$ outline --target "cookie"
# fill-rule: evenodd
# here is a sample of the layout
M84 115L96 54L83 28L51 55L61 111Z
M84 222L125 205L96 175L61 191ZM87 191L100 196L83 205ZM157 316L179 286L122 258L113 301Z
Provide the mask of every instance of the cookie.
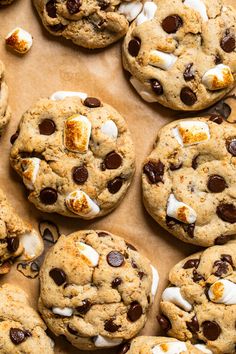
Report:
M190 120L177 120L165 126L159 131L156 143L153 151L145 161L142 175L144 204L147 210L158 223L172 234L185 242L207 247L216 244L222 244L228 241L236 232L236 204L235 200L236 194L235 173L236 157L236 126L225 121L219 116L213 115L209 118L194 118Z
M0 137L1 135L4 127L5 127L9 120L11 115L10 109L8 105L8 87L5 81L5 69L4 65L0 60Z
M90 219L107 214L115 208L124 196L130 184L134 171L134 149L129 130L126 123L116 110L96 98L90 97L83 93L73 92L57 92L48 99L41 99L23 115L18 132L12 137L13 146L11 152L11 165L18 172L29 191L29 200L39 209L46 212L56 212L66 216Z
M15 0L0 0L0 8L2 6L9 5Z
M73 41L77 45L92 49L97 48L103 48L113 43L125 35L129 26L129 22L133 21L141 11L143 6L141 0L134 0L130 2L119 0L95 0L91 1L87 0L39 0L33 0L34 4L45 27L50 33L56 36L62 36Z
M232 241L226 245L214 246L193 255L180 262L170 271L169 278L170 283L169 287L165 289L162 295L161 310L163 314L159 317L160 323L165 324L164 326L168 334L181 340L189 340L194 343L199 340L204 342L213 353L224 354L235 353L236 337L235 327L236 311L236 273L235 269L236 261L236 242Z
M156 270L145 257L140 254L133 246L127 243L121 238L108 232L87 230L74 233L68 236L61 236L55 246L49 250L40 272L40 283L41 289L39 301L39 309L45 322L55 335L63 335L76 347L83 350L94 350L100 348L118 346L123 340L127 340L135 336L143 327L147 319L148 310L153 301L158 285L158 274Z
M29 261L37 257L42 253L43 249L43 243L41 238L36 230L30 225L23 220L16 214L15 210L9 203L6 196L0 188L0 275L3 274L8 273L15 258L21 256L21 259Z
M236 10L226 5L220 0L160 0L152 2L147 0L142 11L130 27L125 39L123 49L123 60L124 68L131 73L131 83L144 100L151 102L158 102L167 107L177 110L200 110L209 106L219 100L234 87L236 75L236 40L235 35Z
M21 289L10 284L5 284L0 287L0 295L1 299L0 306L0 315L1 319L0 324L0 352L8 354L33 354L44 353L53 354L54 342L45 334L46 327L42 320L34 309L30 307L26 293Z

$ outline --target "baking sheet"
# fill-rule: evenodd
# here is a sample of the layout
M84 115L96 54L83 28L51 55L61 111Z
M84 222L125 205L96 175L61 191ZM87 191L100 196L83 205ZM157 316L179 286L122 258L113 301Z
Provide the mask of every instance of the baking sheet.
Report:
M43 27L32 5L30 0L15 0L14 4L0 11L0 59L4 61L7 71L7 79L10 95L10 104L13 112L12 119L4 135L0 141L1 158L0 163L0 186L7 194L10 200L19 214L27 219L37 227L39 220L45 219L54 221L58 226L62 234L68 234L79 229L104 229L121 236L134 245L151 260L152 264L158 269L160 277L160 284L155 302L151 309L147 323L142 333L149 335L156 335L161 334L156 318L160 296L167 283L168 271L176 263L183 258L198 250L195 246L185 244L170 235L158 226L146 212L141 201L141 185L140 180L141 166L144 159L150 152L159 128L175 118L177 114L156 104L147 104L136 94L129 84L122 69L120 51L121 41L104 50L90 51L78 48L69 41L49 35ZM48 96L59 90L66 90L87 92L91 96L95 96L112 105L126 118L134 140L136 151L136 173L132 184L125 198L118 208L109 215L94 221L81 221L51 214L44 214L36 210L34 206L27 201L25 190L19 179L9 165L10 136L14 133L23 112L39 98ZM4 36L17 25L29 31L34 37L33 47L29 53L22 57L5 48ZM0 283L9 282L18 285L28 292L32 306L36 307L38 295L38 279L29 279L13 268L9 274L1 278ZM73 347L65 340L57 339L55 353L85 353ZM100 354L109 354L116 352L109 349L96 351ZM233 5L234 0L229 0L226 2Z

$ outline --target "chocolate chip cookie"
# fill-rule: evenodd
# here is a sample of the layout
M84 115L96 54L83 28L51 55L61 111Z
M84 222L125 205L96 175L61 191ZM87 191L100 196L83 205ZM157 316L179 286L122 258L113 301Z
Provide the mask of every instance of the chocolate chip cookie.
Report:
M2 6L9 5L15 0L0 0L0 8Z
M91 1L85 0L33 0L35 6L39 14L46 29L52 34L56 36L62 36L73 41L77 45L92 49L97 48L102 48L107 46L124 36L127 31L129 26L129 22L133 21L142 9L142 1L136 0L127 2L122 0L95 0Z
M11 115L10 109L8 105L8 88L5 79L5 69L4 65L0 60L0 137L1 135L4 127L5 127L9 120Z
M44 353L53 354L54 342L45 334L46 327L42 320L34 309L30 307L26 293L21 289L10 284L5 284L0 287L0 295L1 299L0 306L0 352L8 354L33 354Z
M105 231L85 231L74 232L68 236L61 236L55 246L49 250L40 272L40 281L41 289L39 301L39 309L45 322L55 335L63 335L76 347L83 350L91 350L116 346L133 337L143 328L147 318L147 313L157 290L158 282L158 274L156 270L144 256L140 255L136 249L121 238Z
M200 110L209 106L220 99L234 87L236 75L236 32L235 28L236 16L236 10L226 5L220 0L161 0L157 1L146 1L142 11L131 25L125 39L123 49L123 60L124 68L130 72L132 76L130 82L145 101L158 102L167 107L177 110Z
M56 212L66 216L90 219L104 215L113 210L123 198L130 184L134 171L134 149L129 130L126 123L116 110L98 99L79 92L57 92L48 99L41 99L23 115L19 128L12 138L13 146L11 152L11 165L18 172L29 191L29 200L39 209L46 212Z
M222 244L228 241L236 232L236 182L235 178L236 154L236 126L227 122L220 116L215 114L208 118L194 118L190 120L177 120L165 126L159 131L155 147L149 157L145 160L142 177L144 203L147 210L158 223L176 237L186 242L206 247L216 244Z
M41 254L43 249L43 244L42 240L37 231L32 228L32 226L27 223L18 216L13 208L7 200L6 196L0 188L0 275L10 272L11 265L17 257L21 256L21 259L27 260L27 261L35 258Z
M162 314L159 318L160 323L170 336L176 337L180 340L189 340L194 343L199 340L204 342L210 350L214 353L224 354L229 353L235 353L236 337L235 327L236 311L236 242L232 240L229 244L225 245L211 247L201 252L195 254L178 263L170 272L169 276L170 286L164 290L162 295L161 308Z

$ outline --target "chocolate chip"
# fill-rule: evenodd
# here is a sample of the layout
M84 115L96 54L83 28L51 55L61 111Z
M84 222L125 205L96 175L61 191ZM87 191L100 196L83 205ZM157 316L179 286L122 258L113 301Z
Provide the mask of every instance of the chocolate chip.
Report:
M110 3L109 1L105 0L99 0L98 3L101 10L105 10L109 7Z
M216 238L214 243L216 244L214 245L223 245L227 243L230 239L230 236L226 235L222 235Z
M226 140L226 146L228 151L232 156L236 156L236 138L234 138L230 140L228 140L230 139Z
M193 273L193 277L192 278L194 282L198 282L205 279L204 278L201 274L199 274L194 268Z
M183 164L184 163L180 162L176 164L172 163L171 163L169 168L170 168L171 171L173 171L177 170L181 168Z
M221 64L222 63L222 59L220 55L218 54L216 54L215 59L214 61L216 65Z
M25 332L25 331L22 330L18 328L10 328L10 338L12 342L16 345L18 345L25 341L26 340L28 336Z
M198 165L197 158L198 160L199 155L197 155L193 158L192 163L192 167L195 171L197 169Z
M56 126L53 120L49 119L44 119L39 125L39 131L41 135L51 135L55 132L56 128Z
M131 56L136 57L138 55L141 45L141 40L139 38L135 37L134 39L130 40L130 41L128 45L128 51Z
M230 53L234 51L236 46L236 42L234 34L230 33L230 31L228 30L226 30L225 34L221 40L220 45L223 50L228 53Z
M38 264L34 261L32 263L31 261L30 267L32 272L39 272L40 268Z
M164 31L170 34L171 33L176 33L179 28L183 25L183 22L180 16L176 15L169 15L171 16L167 16L162 22L162 27Z
M66 282L66 275L64 271L62 269L58 268L52 268L49 273L50 276L58 286L60 286Z
M127 242L126 241L126 246L130 249L134 251L138 251L136 250L138 249L131 244Z
M193 224L183 224L182 226L184 230L188 235L191 239L192 238L194 237L195 223L191 223Z
M157 315L157 319L159 323L161 328L162 328L162 330L166 332L170 330L172 326L171 327L171 323L170 321L167 317L163 315L159 315L158 317Z
M72 15L78 13L80 9L81 5L81 1L79 0L67 0L66 6L68 10L68 12Z
M216 212L219 218L226 222L233 223L235 223L236 221L236 208L233 204L227 203L223 203L219 205L218 204Z
M217 268L213 274L218 277L220 277L224 274L227 274L229 269L229 263L224 261L218 260L216 261L215 261L213 266Z
M165 167L163 163L159 160L158 162L152 161L150 161L144 165L143 170L144 174L146 174L148 178L150 183L153 184L160 182L164 183L163 182L164 168Z
M114 151L106 155L105 159L104 160L105 167L108 169L116 169L120 167L122 163L122 159L120 155Z
M117 354L123 354L127 353L130 348L130 343L125 343L121 345L118 349Z
M138 320L142 315L142 308L140 304L136 301L135 301L130 304L130 307L127 313L128 319L132 322L134 322Z
M188 87L183 87L185 88L182 88L180 95L180 97L182 101L185 105L190 106L195 105L193 104L197 101L197 97L195 93Z
M191 322L187 322L186 324L188 329L193 333L197 333L199 330L199 325L198 320L196 314L191 320Z
M194 73L192 69L193 65L193 63L191 63L187 65L184 72L183 76L184 76L185 81L190 81L194 79L195 77Z
M162 95L163 93L163 88L160 82L156 79L152 79L150 80L151 86L151 87L153 91L156 95Z
M56 1L57 0L49 0L46 4L46 10L48 14L48 16L52 18L56 18L57 16Z
M122 279L118 277L114 279L111 284L113 289L115 289L122 283Z
M221 260L228 263L233 267L233 263L232 256L227 254L222 254L221 256Z
M200 261L199 259L189 259L183 266L184 269L197 268L198 268Z
M122 265L124 262L124 257L120 252L116 251L111 251L107 256L107 261L110 266L114 267L118 267L122 266Z
M60 236L60 232L58 227L56 224L49 220L41 220L39 223L39 230L42 237L45 241L52 243L56 243L58 239Z
M99 232L97 233L98 237L105 237L109 236L109 234L105 232Z
M219 125L223 123L223 118L220 114L214 113L216 114L212 114L210 118L210 121L215 122L213 123L219 124Z
M120 189L122 186L123 182L122 178L118 177L117 177L112 180L108 182L107 187L110 193L113 194L117 193Z
M230 116L231 112L232 111L230 106L227 103L223 102L221 108L222 109L218 109L218 112L226 119Z
M142 279L145 275L145 273L141 271L140 272L139 270L138 275L140 279L141 281Z
M113 319L108 319L110 320L105 321L104 328L107 332L113 333L117 331L117 330L122 326L115 324Z
M48 26L51 31L56 32L63 31L66 27L66 26L60 23L59 23L55 25L52 25Z
M171 217L167 215L166 216L166 223L169 228L173 228L175 225L182 225L182 223L178 220Z
M225 188L227 188L227 186L226 182L224 178L218 175L211 175L208 180L207 186L210 191L214 193L219 193L223 191L224 191Z
M68 332L73 335L77 335L78 333L78 331L71 327L69 323L67 326L67 328Z
M219 325L215 322L209 321L204 321L202 324L203 329L203 333L206 338L211 341L212 341L216 340L219 336L221 332L221 329Z
M90 108L96 108L101 106L101 101L99 99L92 97L87 97L84 101L84 105Z
M135 261L132 259L131 262L131 266L135 269L139 268L138 267Z
M43 204L49 205L54 204L57 200L58 197L57 192L55 189L48 187L40 191L40 199Z
M78 167L74 167L72 171L72 177L75 183L80 185L83 184L87 181L88 177L88 171L86 167L84 166L80 166Z
M16 132L16 133L12 135L10 139L10 143L13 145L15 141L16 141L19 136L19 131Z
M17 237L10 237L8 238L7 239L7 247L8 251L12 253L16 251L18 249L20 242L19 243L19 238Z
M90 301L87 299L86 299L82 301L82 305L76 308L77 311L81 314L86 314L90 309L92 305Z

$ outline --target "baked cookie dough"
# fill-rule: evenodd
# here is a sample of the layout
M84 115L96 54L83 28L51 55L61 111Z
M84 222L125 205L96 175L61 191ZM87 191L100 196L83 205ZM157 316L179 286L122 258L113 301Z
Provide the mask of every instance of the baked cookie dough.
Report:
M4 65L0 60L0 137L1 135L4 127L5 127L9 120L11 115L10 109L8 105L8 86L6 85L5 78L5 69Z
M131 83L144 100L151 102L158 102L167 107L177 110L200 110L209 106L219 100L234 87L236 76L236 31L235 27L236 17L236 10L226 5L220 0L160 0L156 1L146 1L142 11L130 27L125 39L123 49L123 67L131 73Z
M45 325L37 313L29 304L27 296L25 292L19 288L10 284L5 284L0 287L0 296L1 300L0 305L0 352L6 354L35 354L42 353L53 354L54 342L45 334L46 327Z
M180 262L170 271L169 278L170 283L169 287L165 289L162 295L161 310L163 314L159 318L159 322L169 335L183 341L190 340L193 344L200 340L204 342L213 353L222 354L235 353L236 337L235 325L236 313L236 273L235 269L236 261L236 241L231 242L226 245L214 246L193 255Z
M13 208L7 200L6 196L0 188L0 275L10 272L11 265L18 256L20 259L29 261L37 257L42 253L43 249L43 244L42 240L37 231L32 228L32 226L27 223L18 216ZM0 349L1 347L1 340L0 342Z
M29 200L39 209L45 212L56 212L66 216L90 219L107 214L115 208L124 196L130 184L134 171L134 149L129 130L125 121L115 109L96 98L90 97L83 93L75 92L57 92L48 99L41 99L23 115L18 131L12 138L13 146L11 152L11 165L20 175L29 191Z
M142 1L138 0L132 0L128 2L120 0L92 0L94 1L84 0L33 0L35 6L46 29L52 34L56 36L62 36L73 41L77 45L92 49L105 47L116 41L125 35L129 26L129 22L133 21L142 9Z
M228 241L236 232L236 181L235 177L236 169L236 126L225 121L217 114L207 118L197 118L175 121L163 127L159 132L154 149L144 163L142 178L144 203L147 210L156 221L173 235L186 242L206 247L216 244L222 244Z
M0 7L6 5L10 5L14 0L0 0Z
M99 348L112 347L121 344L123 340L127 340L135 336L143 327L147 319L147 313L157 290L158 282L158 274L156 270L145 257L139 254L132 245L126 243L123 239L108 232L86 230L73 233L68 236L61 236L55 246L50 249L46 257L40 272L40 283L41 289L39 301L39 309L43 318L50 329L55 335L63 335L76 347L83 350L94 350Z

